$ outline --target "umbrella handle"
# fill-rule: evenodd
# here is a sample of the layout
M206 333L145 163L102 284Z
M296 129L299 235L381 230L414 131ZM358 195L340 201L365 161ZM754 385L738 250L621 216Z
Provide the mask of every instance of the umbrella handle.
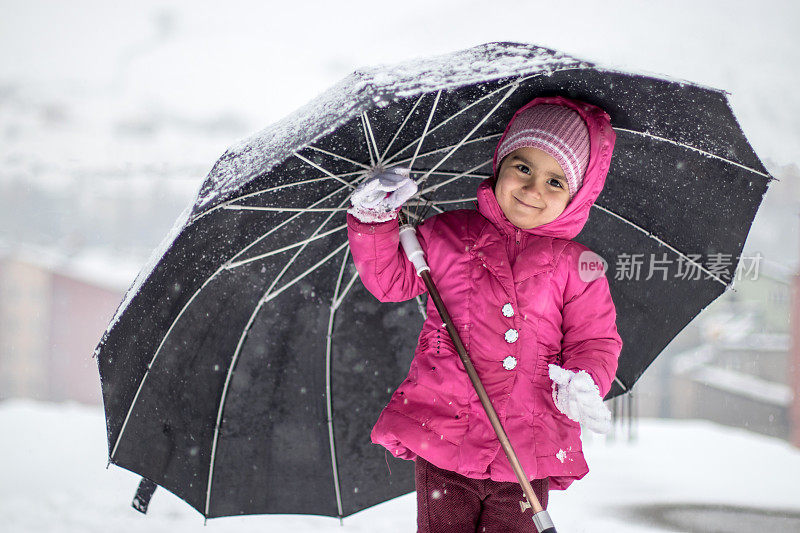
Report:
M404 224L401 230L401 244L409 259L417 269L417 274L422 278L435 305L445 325L476 392L495 432L534 513L533 520L538 533L556 533L555 527L546 510L543 509L513 448L484 387L472 363L461 338L432 279L429 268L425 262L424 255L412 225ZM420 268L418 264L419 260L424 267Z
M404 224L400 227L399 234L401 244L408 258L415 267L417 275L421 276L421 272L430 270L424 257L424 253L415 232L415 228L410 224Z

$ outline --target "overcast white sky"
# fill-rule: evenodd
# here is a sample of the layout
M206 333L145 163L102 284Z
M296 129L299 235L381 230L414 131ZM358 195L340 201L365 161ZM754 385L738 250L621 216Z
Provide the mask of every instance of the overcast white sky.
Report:
M443 53L489 41L509 40L530 42L563 50L575 56L618 67L666 74L731 91L733 107L759 155L782 164L800 161L800 41L798 37L799 3L790 1L687 1L575 0L565 3L534 1L348 1L213 2L204 0L113 2L94 0L0 0L0 91L15 87L72 102L86 116L151 109L160 109L195 117L240 116L254 132L287 114L359 66L400 61L429 54ZM209 166L218 154L208 154Z

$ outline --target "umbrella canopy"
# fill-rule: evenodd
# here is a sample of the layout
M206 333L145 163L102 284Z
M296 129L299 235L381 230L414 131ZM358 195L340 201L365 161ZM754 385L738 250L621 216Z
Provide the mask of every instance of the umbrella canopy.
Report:
M751 224L770 178L733 117L725 92L658 76L624 73L530 44L492 43L445 56L358 71L287 118L228 149L215 165L190 206L131 286L97 349L107 424L110 462L134 471L175 493L207 517L267 513L294 513L344 516L413 490L413 464L392 458L368 440L371 426L410 366L425 307L421 300L381 305L362 287L349 254L344 213L352 190L374 167L407 166L420 184L419 198L432 212L473 207L477 185L490 175L494 147L515 110L537 96L561 95L593 103L609 113L618 138L606 185L577 239L614 265L655 258L659 267L651 274L646 263L609 279L624 345L612 397L629 390L656 356L691 319L729 287Z

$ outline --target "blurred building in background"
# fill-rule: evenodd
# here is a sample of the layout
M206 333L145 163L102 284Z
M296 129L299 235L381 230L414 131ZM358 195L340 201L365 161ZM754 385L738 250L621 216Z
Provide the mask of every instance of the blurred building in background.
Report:
M96 404L101 402L99 374L93 352L101 336L137 271L135 266L98 251L86 251L71 256L27 244L3 248L0 254L0 398L23 397L53 401L73 401Z
M734 283L735 291L728 291L705 310L679 334L648 370L634 388L637 415L641 416L671 418L699 418L764 434L790 440L793 428L800 426L800 420L792 418L792 410L800 395L792 377L796 359L791 349L793 334L790 327L791 289L792 276L783 269L763 260L757 278L744 277Z

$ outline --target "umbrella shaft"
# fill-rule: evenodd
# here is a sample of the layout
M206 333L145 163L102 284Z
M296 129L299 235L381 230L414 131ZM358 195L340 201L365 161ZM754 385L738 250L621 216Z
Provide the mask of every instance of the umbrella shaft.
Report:
M495 431L502 447L535 514L543 510L521 465L502 426L498 416L490 401L489 397L472 363L455 326L431 277L430 271L421 271L420 276L425 283L429 293L440 315L444 321L449 334L454 343L456 350L464 365L468 375Z

